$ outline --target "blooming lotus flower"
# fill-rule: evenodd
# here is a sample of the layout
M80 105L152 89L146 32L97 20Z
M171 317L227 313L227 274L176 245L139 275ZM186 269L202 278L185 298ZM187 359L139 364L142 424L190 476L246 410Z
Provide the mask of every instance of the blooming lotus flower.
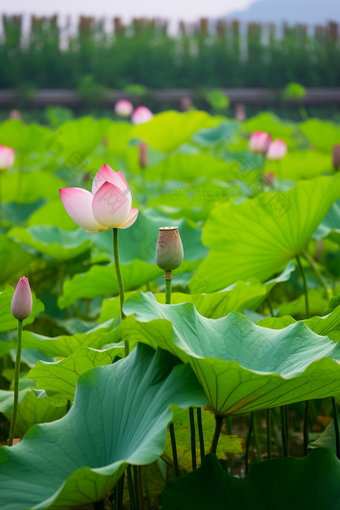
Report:
M32 310L32 295L28 279L24 275L19 281L17 285L12 299L11 306L11 310L12 314L16 319L21 320L28 318Z
M270 134L264 132L258 131L252 134L249 142L250 148L253 152L257 153L266 154L267 151L271 142L271 138Z
M92 186L92 192L81 188L72 187L59 190L62 202L69 216L81 227L88 233L102 232L114 228L126 229L136 221L138 214L138 208L131 207L132 201L132 196L128 185L121 171L117 173L105 163L97 173L94 178Z
M153 117L152 113L147 107L143 106L138 106L134 111L131 117L131 120L133 124L138 125L136 124L141 124L149 122Z
M0 145L0 171L4 171L13 166L15 159L15 155L14 150L15 149Z
M283 158L286 154L287 152L287 148L286 143L279 139L271 143L269 146L266 156L269 160L279 160Z
M120 99L115 105L115 113L120 116L123 117L128 117L132 114L133 110L133 106L131 102L125 99Z

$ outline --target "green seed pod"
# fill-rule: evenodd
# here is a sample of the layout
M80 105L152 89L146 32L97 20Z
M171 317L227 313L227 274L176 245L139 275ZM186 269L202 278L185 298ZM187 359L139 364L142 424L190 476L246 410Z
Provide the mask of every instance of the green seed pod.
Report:
M161 227L159 230L159 234L157 242L156 251L156 262L158 266L162 269L166 271L171 271L179 267L182 263L184 255L183 247L179 232L178 231L178 227Z

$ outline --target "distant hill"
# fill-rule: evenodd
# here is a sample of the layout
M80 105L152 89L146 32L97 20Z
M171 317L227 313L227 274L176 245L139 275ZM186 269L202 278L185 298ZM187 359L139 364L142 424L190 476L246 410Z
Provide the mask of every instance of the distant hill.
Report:
M324 24L333 21L340 23L340 0L258 0L253 3L245 10L232 12L223 18L228 19L237 19L248 22L269 22L280 23L284 20L290 24L298 23L311 24Z

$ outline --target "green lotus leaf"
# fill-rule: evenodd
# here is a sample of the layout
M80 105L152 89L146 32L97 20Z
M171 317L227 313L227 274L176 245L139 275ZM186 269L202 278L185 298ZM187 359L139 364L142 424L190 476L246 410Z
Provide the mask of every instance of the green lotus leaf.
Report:
M5 202L31 203L41 199L60 199L58 189L65 187L65 183L63 180L47 171L39 170L40 171L21 172L17 171L16 173L4 172L2 176L2 200Z
M165 443L167 426L172 417L171 404L185 409L189 406L205 406L206 399L196 378L189 366L181 364L174 356L162 350L154 351L149 346L139 345L128 357L112 365L96 368L79 377L74 404L67 415L57 422L33 426L20 443L13 447L0 448L0 478L3 486L1 495L3 510L50 509L61 509L102 500L117 482L128 464L143 465L152 463L163 453Z
M252 466L249 474L244 478L233 477L221 467L216 456L210 454L205 457L201 467L193 472L174 480L167 484L161 496L160 507L164 510L205 510L209 508L216 510L238 510L242 509L281 510L288 508L295 510L307 509L314 510L321 508L325 510L333 510L340 504L340 489L338 481L340 474L340 462L331 451L325 449L312 451L307 457L302 459L292 458L275 459L271 461L266 461Z
M299 124L299 129L303 132L310 142L313 147L318 151L332 153L333 147L334 144L338 144L340 139L340 131L339 127L332 123L317 119L308 119L308 120Z
M239 122L232 120L233 121L228 120L223 122L217 127L203 129L198 131L193 135L192 140L199 145L206 147L215 147L216 144L222 140L228 141L233 134L237 131L239 127Z
M132 126L129 122L124 122L111 122L110 123L106 132L107 146L107 150L112 154L119 156L125 156L129 150L128 143Z
M81 332L70 335L63 335L55 337L49 337L37 334L31 331L24 331L22 337L22 341L24 349L35 349L50 357L66 357L73 353L83 345L90 345L95 348L99 348L107 344L114 342L115 337L114 330L115 325L114 321L108 321L86 332Z
M158 151L166 153L170 153L184 143L189 141L193 134L197 131L204 128L216 126L219 122L219 120L202 111L195 111L183 113L169 110L156 115L147 123L134 126L131 132L131 137L139 138L145 141Z
M339 292L334 296L333 296L326 307L324 308L323 313L324 314L328 314L330 313L336 308L340 305L340 292Z
M27 226L29 227L33 226L40 225L56 226L63 230L69 231L77 229L78 227L75 223L70 217L67 213L60 199L52 200L47 203L43 205L38 209L33 212L29 217L27 221Z
M169 350L186 363L190 363L205 391L209 402L209 408L217 415L231 415L289 404L309 399L331 396L339 392L340 370L340 344L335 344L326 337L315 334L304 323L298 322L280 330L272 330L255 325L250 318L238 313L232 312L225 318L213 319L202 317L191 303L175 305L160 305L151 293L138 292L130 297L124 304L125 314L134 314L135 319L140 322L139 341ZM133 337L133 326L130 326L129 335Z
M25 229L20 227L15 227L9 231L7 235L11 238L23 244L31 247L40 253L48 256L56 260L68 260L77 256L88 250L92 246L92 241L88 234L81 228L70 232L62 230L55 226L50 226L40 225L30 227Z
M17 120L6 120L0 124L0 135L1 143L9 147L13 147L16 151L26 154L45 150L46 143L48 142L53 135L53 132L48 128L35 123L26 125L22 122Z
M331 160L328 154L323 153L310 150L305 150L301 151L289 151L283 159L277 162L268 160L266 162L265 171L273 171L278 177L294 181L311 179L326 173L333 173L333 169Z
M90 116L86 116L81 118L67 121L58 128L59 139L56 141L62 145L63 149L63 158L67 159L75 153L80 154L83 158L92 152L103 140L110 123L109 119L104 119L96 120ZM85 166L85 160L82 164ZM67 166L66 161L64 166Z
M306 314L305 295L301 295L300 297L293 301L287 302L282 303L278 308L280 315L288 315L300 318L305 318ZM320 315L322 314L323 310L328 303L328 299L324 297L325 292L324 289L314 289L308 290L309 312L311 316Z
M333 419L322 433L319 438L309 444L308 448L312 449L318 449L320 448L332 450L336 455L336 435L334 423ZM340 421L340 417L338 414L338 421Z
M327 214L314 233L312 237L319 240L324 238L331 232L340 233L340 200L336 201L329 210Z
M29 253L17 243L11 240L4 234L0 234L0 243L1 247L0 254L0 265L1 269L0 276L0 285L2 286L17 280L26 272L30 264L34 259L33 255Z
M304 249L306 244L333 204L340 196L340 174L332 178L324 177L308 181L299 181L291 190L280 193L262 193L257 198L249 199L237 206L230 202L213 209L203 229L202 242L212 249L198 269L191 282L192 288L200 278L208 283L207 292L213 292L224 288L238 280L246 281L253 276L264 282L274 274L283 270L284 266Z
M50 403L45 399L38 399L30 387L19 392L19 404L16 425L15 437L22 437L34 424L51 422L62 418L65 414L66 410L65 406L57 408ZM0 410L11 423L14 398L14 391L8 391L0 390ZM33 386L33 381L30 382Z
M251 118L243 123L242 126L243 131L251 133L258 131L263 131L271 134L273 138L279 138L289 143L291 143L294 134L296 130L294 123L281 120L281 119L274 114L266 112L263 112Z
M67 400L73 401L77 382L79 376L95 367L111 364L117 356L124 357L124 346L120 345L115 346L102 350L96 349L83 345L65 359L59 361L48 363L39 360L33 369L29 371L28 378L34 380L38 389L44 389L48 397L53 397L52 403L57 403L58 406L65 405Z
M3 225L9 228L12 226L24 226L27 220L27 218L43 205L47 201L40 199L32 203L18 203L14 202L10 203L4 203L3 206L3 216L2 214Z
M11 304L12 298L14 294L14 288L11 286L7 286L5 290L0 293L0 332L10 331L17 328L18 322L13 316L11 312ZM40 312L44 311L44 305L40 300L36 298L34 293L32 293L33 303L32 309L31 313L29 317L23 321L23 325L32 324L35 318Z

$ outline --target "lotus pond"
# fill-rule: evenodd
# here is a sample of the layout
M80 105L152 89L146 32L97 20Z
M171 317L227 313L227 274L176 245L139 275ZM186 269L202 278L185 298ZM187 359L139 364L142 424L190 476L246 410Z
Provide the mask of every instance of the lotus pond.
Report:
M340 392L340 176L336 144L340 144L340 125L315 119L292 123L265 112L242 122L193 110L185 113L166 111L141 124L84 117L62 123L53 131L45 126L10 119L0 124L0 144L14 149L15 162L5 165L6 155L0 157L0 247L0 508L4 510L83 509L179 510L340 509L340 447L337 409Z

